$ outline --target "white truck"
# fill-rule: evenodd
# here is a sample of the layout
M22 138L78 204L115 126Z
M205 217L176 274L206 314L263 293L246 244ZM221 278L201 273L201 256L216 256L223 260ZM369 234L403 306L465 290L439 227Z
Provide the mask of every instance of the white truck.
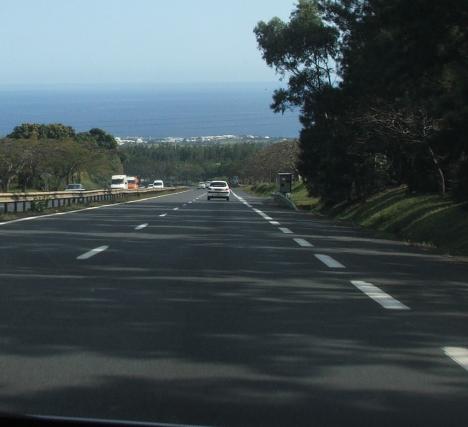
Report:
M127 190L128 188L128 180L126 175L113 175L111 179L111 189L123 189Z

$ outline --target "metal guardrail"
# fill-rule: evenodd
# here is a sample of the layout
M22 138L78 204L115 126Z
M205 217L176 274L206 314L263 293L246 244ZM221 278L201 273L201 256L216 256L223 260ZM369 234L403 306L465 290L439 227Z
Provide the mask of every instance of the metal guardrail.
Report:
M94 202L107 201L122 199L129 195L154 194L162 192L171 192L182 189L187 187L167 187L162 189L147 189L129 190L107 189L84 191L66 191L44 192L36 192L0 193L0 213L13 213L24 212L34 210L43 210L66 206L70 206L74 204L86 204Z
M273 199L278 203L288 208L298 211L298 209L294 202L286 195L279 192L273 192L272 195Z

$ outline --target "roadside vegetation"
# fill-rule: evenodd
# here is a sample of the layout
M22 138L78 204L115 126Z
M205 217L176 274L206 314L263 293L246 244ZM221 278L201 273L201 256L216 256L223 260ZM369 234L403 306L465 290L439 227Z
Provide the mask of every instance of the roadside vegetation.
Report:
M303 183L299 182L295 182L292 186L292 191L290 195L291 199L298 208L304 210L311 210L319 206L320 199L311 197L309 195L307 189ZM278 191L277 190L277 183L264 183L260 183L249 185L244 186L245 190L253 194L260 196L267 197Z
M375 194L364 201L344 202L332 205L323 203L319 198L309 196L303 183L295 183L292 187L291 199L299 209L309 211L313 214L324 215L332 219L349 222L367 229L373 230L383 237L403 240L412 243L440 249L441 251L455 255L468 255L468 201L460 201L449 195L409 193L406 186L388 189ZM246 191L259 196L267 197L277 190L276 185L271 183L259 183L243 187Z
M299 149L297 141L287 139L276 143L260 142L243 142L220 144L173 143L151 144L129 144L118 146L113 136L100 129L77 133L72 127L61 124L43 124L28 123L17 126L6 138L0 139L0 188L2 192L35 191L54 191L62 189L71 182L80 182L88 189L107 188L111 175L124 173L148 181L158 178L170 183L181 183L188 184L215 178L226 179L236 176L246 183L267 180L273 180L278 172L295 172Z
M291 108L300 109L301 128L297 169L311 195L328 204L364 200L371 195L390 187L405 185L410 193L451 194L461 200L468 199L468 60L468 3L464 0L449 0L441 2L435 0L393 1L369 0L299 0L287 23L275 17L268 22L259 22L254 30L264 61L275 70L287 84L274 92L272 108L277 113Z
M245 164L255 153L263 148L266 144L256 143L242 143L203 145L185 143L181 144L171 143L161 144L129 144L119 148L122 155L124 168L127 174L139 176L143 179L152 179L156 177L171 182L191 183L216 178L224 178L242 175Z
M428 194L408 194L407 187L401 187L384 191L373 196L364 202L346 205L338 205L331 207L320 206L319 211L340 220L351 221L364 227L379 231L388 236L396 236L407 241L439 248L451 254L468 255L468 201L457 201L448 195Z
M271 108L279 113L291 108L299 109L302 127L298 144L296 175L303 183L293 187L292 198L298 206L408 240L438 247L451 253L468 254L468 79L468 3L463 0L449 0L442 3L435 0L397 0L389 2L377 0L299 0L287 23L276 17L267 22L260 21L254 30L263 60L277 72L286 85L274 92ZM261 183L249 188L260 195L268 191Z
M55 191L63 189L65 185L74 182L81 182L85 184L87 189L101 188L107 184L111 175L115 173L120 173L123 169L121 160L114 137L99 129L92 129L87 132L76 133L73 128L60 124L23 124L16 127L6 138L0 139L0 188L2 192L38 190L45 191Z
M156 176L169 181L176 181L186 183L202 181L217 178L225 179L236 176L244 183L250 183L266 181L275 181L277 172L296 172L297 155L299 151L297 140L285 140L277 143L235 143L218 145L182 144L166 143L154 145L132 144L124 146L119 149L122 155L124 167L128 174L141 176L145 180Z

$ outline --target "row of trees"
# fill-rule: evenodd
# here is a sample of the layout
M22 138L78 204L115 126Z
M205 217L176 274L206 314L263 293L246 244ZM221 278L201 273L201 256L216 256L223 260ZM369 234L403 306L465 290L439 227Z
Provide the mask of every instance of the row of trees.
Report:
M291 173L297 177L298 173L297 167L299 152L299 145L297 140L287 140L263 147L251 155L246 161L240 171L239 175L244 183L275 182L278 173L285 172Z
M28 189L52 190L59 190L69 183L75 181L81 182L82 176L86 175L90 183L99 187L107 184L112 173L119 173L123 170L121 161L114 138L100 129L92 129L88 132L77 133L70 127L59 124L46 125L32 124L24 124L16 127L6 138L0 140L0 187L3 192L7 192L13 189L20 189L24 191Z
M69 183L86 181L87 186L92 185L102 187L107 185L112 174L125 173L129 175L135 175L147 180L158 178L166 180L186 183L220 177L240 177L244 182L273 181L278 172L296 172L296 168L299 146L297 141L286 140L275 144L257 143L240 143L205 145L189 144L135 144L118 147L113 137L100 129L92 129L87 132L76 133L73 128L59 124L22 124L14 129L6 138L0 139L0 187L3 192L15 190L59 190Z
M287 86L274 92L272 108L277 112L300 107L302 126L298 169L311 193L331 202L364 197L386 186L406 184L411 191L451 192L468 199L468 25L468 2L464 0L411 0L299 0L287 23L275 18L268 22L259 22L254 31L264 60L287 81Z
M247 161L264 146L264 144L250 143L241 143L208 145L186 144L175 144L166 143L150 145L136 144L121 147L124 159L124 165L126 172L130 175L134 174L149 180L160 178L171 181L175 180L179 182L191 182L210 179L216 177L224 177L241 176Z

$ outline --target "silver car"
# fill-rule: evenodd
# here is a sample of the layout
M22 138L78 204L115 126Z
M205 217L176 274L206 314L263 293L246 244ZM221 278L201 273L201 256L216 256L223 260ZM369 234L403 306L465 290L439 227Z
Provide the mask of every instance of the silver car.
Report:
M73 184L69 184L66 186L64 191L86 191L86 190L82 184L76 183L71 183Z

